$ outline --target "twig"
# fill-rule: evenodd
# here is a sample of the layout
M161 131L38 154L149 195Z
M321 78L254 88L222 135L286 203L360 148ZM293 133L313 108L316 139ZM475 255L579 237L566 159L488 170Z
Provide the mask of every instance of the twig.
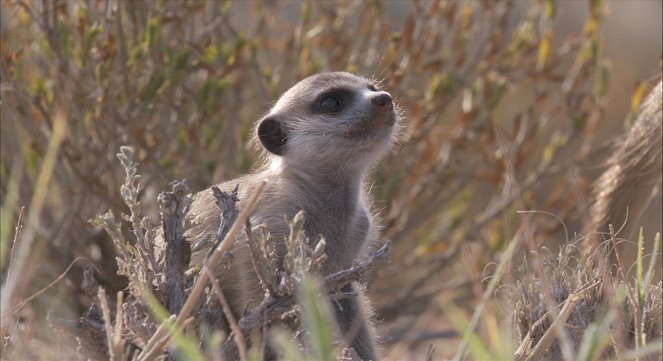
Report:
M213 286L213 290L217 296L232 331L233 338L237 346L239 352L240 360L244 361L248 360L246 344L244 340L244 335L241 331L236 319L233 314L229 304L217 280L213 274L209 274L209 276ZM211 270L207 269L207 272L211 273Z
M268 294L261 304L250 312L241 318L238 324L241 332L244 334L250 334L252 330L258 327L269 324L274 321L280 319L283 314L288 312L295 304L295 297L291 295L281 298L277 298L269 294ZM231 347L227 340L223 347L224 350L228 351Z
M242 210L224 238L220 246L214 251L201 270L200 275L193 287L180 312L175 321L173 329L178 331L186 318L190 315L203 292L209 278L207 269L214 269L219 263L226 252L234 243L236 239L235 236L245 221L253 211L266 183L263 180L257 187L243 210ZM165 328L160 326L150 339L146 347L137 360L144 361L148 360L147 356L154 354L156 350L161 350L169 338L168 336L164 336ZM145 357L141 356L145 353Z
M324 285L327 290L337 290L344 286L350 282L360 280L363 274L365 274L369 267L378 260L385 259L389 259L388 253L391 247L391 241L387 240L382 247L373 253L369 254L367 258L354 265L349 269L340 271L326 277L325 276Z
M19 212L17 221L15 229L14 237L11 248L9 258L7 269L7 280L12 279L13 275L13 266L15 263L15 254L20 237L20 233L22 228L22 220L25 208L26 207L22 206ZM10 325L15 326L14 321L9 321L7 315L10 312L5 312L7 313L2 313L1 319L4 321L0 323L0 336L3 341L10 332ZM6 303L10 305L13 301L12 299L8 299Z
M20 235L22 228L22 220L25 209L25 206L22 206L19 212L17 221L15 229L14 239L13 239L7 271L8 278L12 276L14 262L17 245L20 239Z
M53 281L48 285L33 294L9 309L2 314L3 319L9 315L7 314L13 313L17 311L26 304L28 303L45 292L56 284L63 279L76 263L80 260L85 260L91 264L93 268L94 266L93 262L85 257L77 257L71 262L65 271L61 274ZM95 266L95 270L100 273L100 272Z

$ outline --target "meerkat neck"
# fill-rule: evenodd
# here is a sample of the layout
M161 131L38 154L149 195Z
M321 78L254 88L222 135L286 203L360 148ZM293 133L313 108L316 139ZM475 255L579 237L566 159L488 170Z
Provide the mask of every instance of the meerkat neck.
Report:
M304 189L310 194L315 194L322 198L333 198L342 199L346 202L355 203L360 196L366 172L339 168L322 170L318 164L313 170L300 166L295 167L284 164L280 171L283 180L288 183L295 184Z

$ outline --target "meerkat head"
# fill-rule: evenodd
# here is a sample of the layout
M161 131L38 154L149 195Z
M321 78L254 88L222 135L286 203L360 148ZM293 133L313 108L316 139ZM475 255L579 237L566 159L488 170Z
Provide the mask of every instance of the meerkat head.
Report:
M390 94L377 88L374 81L345 72L330 72L311 76L301 81L284 93L267 115L258 122L257 137L266 150L279 157L286 164L302 165L311 164L315 165L364 169L369 167L387 151L392 143L398 126L398 116Z

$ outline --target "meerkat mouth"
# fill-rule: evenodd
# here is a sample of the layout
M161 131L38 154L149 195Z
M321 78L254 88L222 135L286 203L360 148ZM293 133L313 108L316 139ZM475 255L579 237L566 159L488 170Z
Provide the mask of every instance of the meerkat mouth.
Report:
M396 115L392 112L390 113L383 113L377 114L369 119L369 120L349 127L343 134L346 138L365 138L373 135L377 136L381 136L390 130L391 130L396 121Z

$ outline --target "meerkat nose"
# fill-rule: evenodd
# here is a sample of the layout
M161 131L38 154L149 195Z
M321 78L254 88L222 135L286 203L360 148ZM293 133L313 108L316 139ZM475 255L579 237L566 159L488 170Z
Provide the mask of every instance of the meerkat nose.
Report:
M392 99L389 93L385 92L381 92L371 97L371 102L375 107L376 111L383 113L391 111L393 107Z

